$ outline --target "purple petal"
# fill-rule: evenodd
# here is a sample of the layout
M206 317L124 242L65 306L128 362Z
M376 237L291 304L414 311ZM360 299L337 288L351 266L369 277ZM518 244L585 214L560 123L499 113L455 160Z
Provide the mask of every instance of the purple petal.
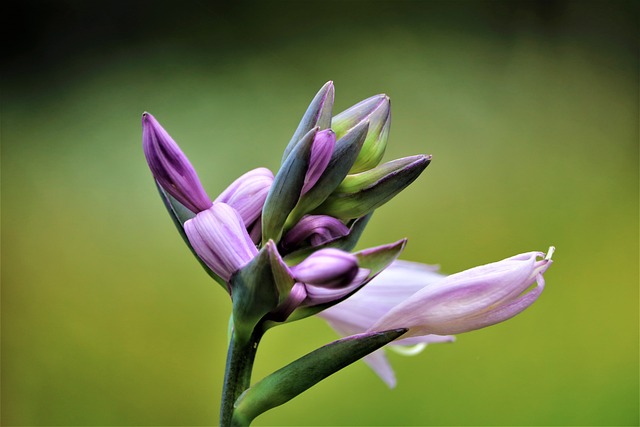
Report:
M195 213L208 209L212 203L205 191L192 165L176 143L151 114L145 112L142 117L143 135L143 149L148 164L157 182L163 189L191 211Z
M318 246L349 234L349 228L339 220L333 217L324 215L307 215L302 218L284 237L281 243L282 247L288 250L293 250L298 248L308 242L312 246Z
M307 294L305 285L301 283L296 283L292 288L287 298L271 313L270 318L273 320L281 322L286 320L293 311L307 298Z
M337 333L343 336L347 336L361 333L367 330L396 305L406 299L425 286L442 279L443 275L437 272L437 267L411 262L396 260L365 286L342 302L319 313L318 316L324 318ZM394 373L382 349L378 350L363 359L389 387L393 388L396 382ZM394 345L410 345L453 341L454 337L450 336L428 335L395 341Z
M304 305L311 306L331 302L342 298L354 291L363 285L368 277L370 272L368 269L359 269L357 273L353 278L351 282L339 286L333 285L330 287L318 286L306 283L307 298Z
M415 293L409 298L392 309L381 319L372 326L370 330L385 330L403 327L411 329L404 337L434 334L444 335L462 333L502 321L516 315L536 300L542 290L540 286L522 297L519 296L536 281L551 263L550 259L536 261L537 257L544 255L538 252L531 252L506 259L502 261L474 268L445 278Z
M358 262L356 257L352 254L337 249L329 248L316 251L299 264L291 268L292 275L299 281L309 285L314 285L326 288L338 288L350 283L358 273Z
M336 137L334 133L331 129L321 131L317 132L311 150L309 165L305 178L305 182L301 191L301 195L305 194L314 186L325 170L331 158L336 141Z
M248 229L260 216L268 193L274 179L274 175L269 169L263 168L257 168L246 173L237 179L218 196L214 202L221 202L232 206L240 215Z
M258 252L254 244L248 234L241 217L233 208L223 203L215 203L212 207L199 213L193 218L184 223L185 232L194 250L207 266L227 282L234 273L253 259Z

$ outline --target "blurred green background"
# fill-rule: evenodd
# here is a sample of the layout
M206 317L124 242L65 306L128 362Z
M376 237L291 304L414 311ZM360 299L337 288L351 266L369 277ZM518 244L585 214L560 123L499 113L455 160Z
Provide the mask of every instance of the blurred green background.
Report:
M376 213L358 247L410 238L403 259L439 264L447 274L523 252L558 247L543 296L531 309L507 323L457 337L456 343L434 345L412 359L391 354L399 386L391 391L362 363L354 364L290 402L258 418L255 425L638 425L638 3L565 1L345 2L90 2L68 1L23 1L3 15L4 26L16 25L3 51L2 130L2 425L213 425L217 423L230 305L226 294L206 276L179 238L157 195L141 149L140 113L151 111L185 150L212 196L245 171L263 165L276 171L282 152L309 101L327 79L336 82L336 112L378 92L392 98L393 124L386 160L416 153L434 154L433 163L411 187ZM314 318L274 330L265 337L257 358L255 380L336 337L322 320Z

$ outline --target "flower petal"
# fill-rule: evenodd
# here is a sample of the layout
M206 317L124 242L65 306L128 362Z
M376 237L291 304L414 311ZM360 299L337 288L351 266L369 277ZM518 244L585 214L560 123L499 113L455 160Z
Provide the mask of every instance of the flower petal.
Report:
M212 207L199 213L193 218L184 223L185 232L193 248L198 255L215 273L228 282L232 274L252 260L258 252L247 232L242 219L238 213L228 205L223 203L214 203Z
M521 300L517 297L528 288L548 267L551 261L547 259L536 261L536 257L545 255L539 252L530 252L487 265L473 268L447 277L424 288L393 308L372 326L370 330L382 331L401 327L410 328L405 337L433 334L444 335L462 333L505 320L517 314L532 303L539 296L540 292L535 292L528 298Z
M250 228L260 216L268 193L274 179L273 173L268 168L257 168L246 173L237 179L218 196L214 202L226 203L238 212L242 218L247 228Z

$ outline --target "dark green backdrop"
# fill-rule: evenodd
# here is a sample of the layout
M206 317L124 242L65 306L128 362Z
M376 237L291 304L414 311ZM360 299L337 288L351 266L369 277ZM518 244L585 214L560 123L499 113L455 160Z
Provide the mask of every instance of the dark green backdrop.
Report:
M638 425L638 109L637 2L496 2L265 2L257 3L24 1L3 12L4 29L10 28L3 52L2 123L2 425L215 425L223 372L229 299L202 271L176 233L157 196L141 150L140 114L152 112L188 153L212 196L245 171L263 165L274 169L309 100L326 80L335 80L337 111L373 94L385 92L392 98L393 124L386 159L418 153L434 154L433 163L415 184L375 214L359 247L410 238L403 259L439 264L447 274L526 251L557 247L556 262L547 274L547 288L533 308L505 324L457 337L457 343L434 345L415 358L391 355L399 386L391 391L362 363L354 364L286 405L255 420L262 425ZM320 319L309 319L267 334L257 358L256 379L336 337Z

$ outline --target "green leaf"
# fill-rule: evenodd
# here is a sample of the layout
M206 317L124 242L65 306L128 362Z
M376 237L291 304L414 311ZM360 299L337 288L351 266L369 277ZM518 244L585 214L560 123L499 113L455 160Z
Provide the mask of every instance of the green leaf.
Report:
M211 270L199 257L191 245L185 232L183 226L186 221L194 217L196 215L169 194L163 190L161 186L156 181L156 186L163 202L177 230L192 253L206 272L211 277L228 292L227 283Z
M268 376L244 392L236 402L233 418L234 425L249 425L254 418L268 410L283 404L310 388L327 377L403 335L408 329L397 329L382 332L366 333L352 336L335 341L304 356Z
M278 289L272 272L271 259L267 245L245 266L233 275L230 280L233 308L234 333L237 339L241 342L248 340L259 321L268 313L275 309L279 302Z
M287 266L277 250L275 243L271 239L266 246L269 255L270 265L274 282L275 285L278 291L278 302L279 304L285 301L295 283L295 281L291 275Z

